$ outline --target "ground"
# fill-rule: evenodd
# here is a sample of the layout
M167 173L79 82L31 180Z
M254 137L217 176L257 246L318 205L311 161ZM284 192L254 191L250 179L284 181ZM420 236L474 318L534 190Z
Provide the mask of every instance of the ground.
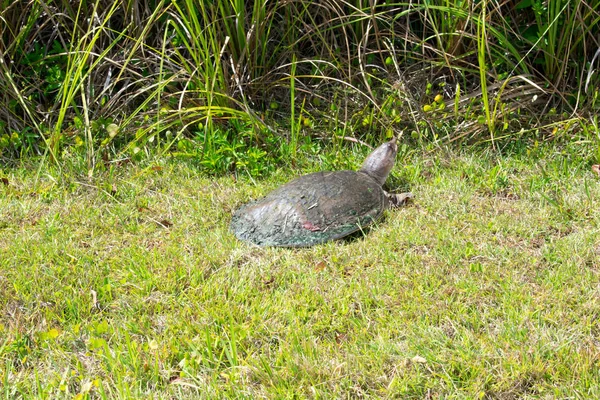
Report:
M412 190L416 200L408 207L390 211L365 235L306 249L257 248L237 241L227 228L233 209L305 171L283 169L266 178L200 176L192 163L160 159L149 167L126 165L88 177L43 166L3 170L0 194L0 384L5 398L305 398L599 398L600 394L600 292L599 178L590 171L590 163L568 150L541 149L499 153L440 149L400 154L390 189Z

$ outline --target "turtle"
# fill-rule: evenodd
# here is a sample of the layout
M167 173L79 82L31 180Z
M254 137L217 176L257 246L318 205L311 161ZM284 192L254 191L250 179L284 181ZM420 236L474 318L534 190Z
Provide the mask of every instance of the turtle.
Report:
M404 205L413 196L411 192L396 194L388 193L383 190L383 186L395 162L398 146L395 137L374 150L365 160L360 170L324 171L301 176L279 187L261 199L242 206L233 213L230 228L237 238L261 246L290 247L307 247L342 238L366 227L378 219L386 208Z

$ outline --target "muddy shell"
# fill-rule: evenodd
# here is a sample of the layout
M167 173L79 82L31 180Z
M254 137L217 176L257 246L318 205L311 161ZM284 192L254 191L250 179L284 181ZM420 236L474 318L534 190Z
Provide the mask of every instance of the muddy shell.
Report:
M280 187L260 200L247 204L236 211L232 217L231 228L237 238L262 246L305 247L344 237L366 227L379 218L388 205L388 200L384 191L379 183L369 175L361 171L336 171L334 172L319 172L302 176Z

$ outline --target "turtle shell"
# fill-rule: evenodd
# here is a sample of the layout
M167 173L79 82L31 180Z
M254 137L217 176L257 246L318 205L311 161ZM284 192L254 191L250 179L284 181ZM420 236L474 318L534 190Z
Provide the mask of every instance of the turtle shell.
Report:
M381 186L372 178L364 172L350 171L337 171L335 172L318 172L300 177L278 188L262 199L245 205L234 213L231 222L231 229L239 239L263 246L303 247L341 238L367 226L380 217L387 204L387 199Z

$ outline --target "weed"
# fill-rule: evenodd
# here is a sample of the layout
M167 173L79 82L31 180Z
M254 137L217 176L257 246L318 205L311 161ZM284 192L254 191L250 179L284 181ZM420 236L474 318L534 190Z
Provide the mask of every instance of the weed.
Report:
M595 49L598 23L596 2L521 2L516 6L491 2L437 1L422 3L387 2L369 5L357 0L340 5L333 1L265 2L175 2L165 0L149 3L91 2L76 6L56 1L45 8L36 3L13 2L2 7L0 45L6 50L0 63L0 122L0 157L9 158L48 153L59 164L71 145L86 152L87 170L92 172L104 162L179 151L176 143L193 138L198 124L205 126L204 140L209 148L225 120L244 127L238 134L244 136L249 125L257 136L279 134L283 149L295 157L302 141L347 136L373 143L400 131L414 132L416 141L432 140L434 148L444 141L508 141L546 129L551 124L576 118L582 121L597 102L595 92L582 89L594 85L593 65L584 66ZM106 141L106 129L97 127L110 119L118 128L118 134ZM264 159L274 163L280 153L268 151ZM215 165L215 172L225 169L212 158L204 166ZM597 136L596 124L586 124L586 130ZM434 100L439 93L444 101Z

